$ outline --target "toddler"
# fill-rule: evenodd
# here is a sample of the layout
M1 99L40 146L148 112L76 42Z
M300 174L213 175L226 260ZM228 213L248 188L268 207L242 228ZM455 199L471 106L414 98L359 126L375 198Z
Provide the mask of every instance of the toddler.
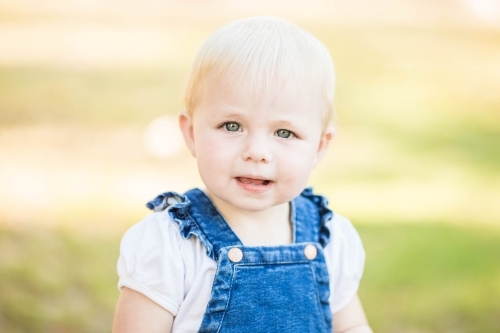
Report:
M332 61L325 47L313 36L288 22L277 18L259 17L237 21L222 28L209 37L197 55L189 77L184 100L184 110L179 113L179 124L187 146L197 161L198 170L206 188L191 190L183 194L165 192L147 204L155 212L130 228L123 237L118 265L120 295L116 309L113 332L233 332L237 333L280 332L300 333L315 332L370 332L357 292L363 269L365 255L359 236L349 221L328 208L326 199L305 188L312 170L322 158L333 135L332 125L334 77Z

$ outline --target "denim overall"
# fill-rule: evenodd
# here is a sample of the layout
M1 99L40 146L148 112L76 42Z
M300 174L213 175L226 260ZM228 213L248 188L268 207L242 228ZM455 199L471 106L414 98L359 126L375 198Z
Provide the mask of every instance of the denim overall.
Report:
M291 219L293 230L293 244L279 246L245 246L233 232L207 196L200 189L193 189L182 195L172 192L162 194L146 205L154 211L166 210L173 220L178 223L181 235L187 239L192 235L197 236L207 250L207 255L217 262L217 269L212 288L211 297L198 332L244 333L269 332L306 333L332 332L332 316L329 306L329 277L323 250L329 241L330 233L325 224L334 215L327 207L327 200L323 197L314 195L309 187L291 202Z

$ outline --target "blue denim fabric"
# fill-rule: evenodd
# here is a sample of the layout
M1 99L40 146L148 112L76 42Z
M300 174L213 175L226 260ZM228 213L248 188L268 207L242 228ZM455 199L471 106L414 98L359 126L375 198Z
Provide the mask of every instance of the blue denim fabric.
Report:
M293 230L293 244L281 246L244 246L228 225L207 196L199 189L190 190L183 195L172 192L162 194L146 205L157 212L166 209L173 220L178 223L181 235L186 239L193 235L198 237L207 250L207 255L217 262L217 269L212 288L211 298L207 306L199 332L203 333L214 332L232 333L279 332L299 333L332 331L332 317L329 305L329 276L324 256L323 249L329 242L330 234L325 224L334 214L328 209L326 198L315 195L309 187L291 202L291 219ZM231 248L239 248L244 255L240 262L232 262L227 255ZM317 250L317 256L311 260L304 255L304 248L311 243Z

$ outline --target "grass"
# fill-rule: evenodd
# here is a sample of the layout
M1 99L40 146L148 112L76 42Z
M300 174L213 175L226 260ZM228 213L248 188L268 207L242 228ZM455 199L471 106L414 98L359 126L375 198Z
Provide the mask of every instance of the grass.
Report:
M500 296L498 281L500 277L500 233L498 229L467 227L460 227L436 223L431 225L413 224L361 224L357 226L364 243L367 254L366 267L360 290L360 294L370 321L376 332L416 332L420 333L463 332L493 333L498 331L500 306L497 301ZM60 229L17 229L0 228L1 259L0 264L0 330L5 333L38 332L94 333L109 332L112 322L114 307L118 294L116 287L117 277L115 269L121 234L90 234Z
M385 332L495 332L499 326L500 305L497 301L500 294L498 282L500 278L500 230L483 228L450 226L436 223L429 225L364 225L359 228L368 255L365 273L360 291L368 316L376 331Z
M49 230L17 230L1 229L0 234L1 259L0 270L1 279L0 318L0 331L7 332L109 332L115 303L118 295L115 270L117 257L119 249L117 237L95 236L84 237L63 231Z

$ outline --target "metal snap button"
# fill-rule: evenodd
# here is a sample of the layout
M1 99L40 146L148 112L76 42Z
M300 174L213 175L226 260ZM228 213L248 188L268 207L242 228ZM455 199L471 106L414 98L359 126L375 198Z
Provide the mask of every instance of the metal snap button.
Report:
M231 248L228 252L228 254L229 260L235 263L242 261L243 255L242 251L238 248Z
M308 258L309 260L313 260L316 258L317 254L317 249L314 245L310 244L304 248L304 253L307 259Z

